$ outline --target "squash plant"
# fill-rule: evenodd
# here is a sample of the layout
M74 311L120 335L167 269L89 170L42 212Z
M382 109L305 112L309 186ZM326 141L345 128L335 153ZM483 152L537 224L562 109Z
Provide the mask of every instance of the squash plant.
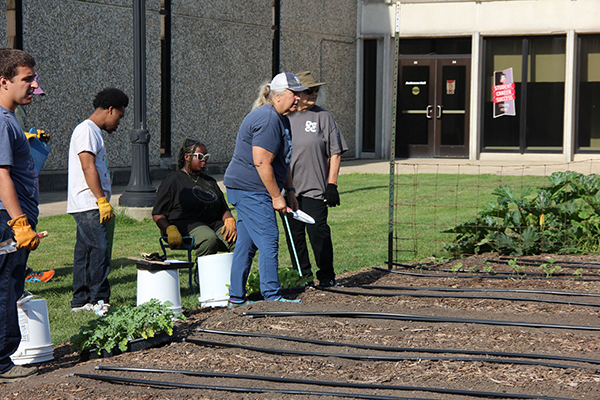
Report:
M167 333L170 337L173 333L174 319L187 320L184 315L176 314L168 307L173 305L169 302L162 303L156 299L151 299L150 301L136 307L126 306L112 308L102 317L90 321L85 325L81 327L79 333L71 337L72 347L81 353L90 350L94 350L100 355L103 349L109 352L116 346L123 352L127 351L129 341L140 338L147 339L153 337L160 331Z
M597 252L600 241L600 177L594 174L586 175L571 171L553 173L549 177L550 185L538 188L525 187L518 195L509 185L502 185L493 191L496 201L486 203L475 219L465 222L442 232L456 235L451 243L447 245L442 250L457 254L477 254L487 252L498 252L502 254L517 255L547 253L567 254Z

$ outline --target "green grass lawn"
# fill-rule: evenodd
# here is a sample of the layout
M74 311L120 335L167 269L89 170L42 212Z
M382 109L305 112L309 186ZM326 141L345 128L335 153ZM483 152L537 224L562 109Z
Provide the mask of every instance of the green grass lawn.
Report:
M342 207L331 208L329 217L334 243L336 272L341 273L383 264L387 256L388 176L356 174L340 176L339 183ZM47 230L50 235L42 240L39 249L31 253L28 263L35 271L56 270L55 277L48 283L26 283L26 289L38 296L47 299L52 340L55 345L68 341L70 337L78 332L80 326L96 316L91 312L71 312L73 247L75 243L76 227L74 219L68 214L39 219L38 231ZM135 262L127 257L139 257L141 252L159 252L158 238L160 232L152 220L139 221L117 214L110 274L111 306L136 305L137 273ZM198 294L192 294L188 287L187 270L181 270L180 277L182 305L185 310L199 307ZM280 221L280 267L291 267L291 260L285 242L283 227ZM186 252L178 251L169 253L173 258L186 259Z
M494 186L503 183L513 184L516 189L525 182L530 186L534 180L544 179L533 177L503 177L501 182L494 176L418 175L401 175L396 178L396 219L399 224L406 219L412 220L412 226L397 225L396 229L404 236L410 236L410 229L414 229L418 238L418 252L409 256L413 259L429 256L439 250L439 222L443 220L446 225L473 217L477 206L489 196ZM329 222L332 229L336 273L354 271L374 266L384 266L387 259L388 228L389 176L384 174L351 174L339 176L341 206L330 209ZM29 264L35 271L56 270L56 276L48 283L26 283L26 289L47 300L52 340L55 345L68 341L70 337L78 332L80 326L95 317L93 313L85 312L75 313L70 311L70 301L72 293L72 266L76 224L69 214L40 219L38 231L47 230L50 236L42 240L40 247L30 255ZM142 252L148 253L160 251L158 243L159 232L153 221L147 220L139 222L122 215L117 215L110 275L112 306L136 305L137 273L135 262L127 257L139 257ZM198 294L193 295L187 285L187 271L183 270L180 274L182 305L185 310L199 307ZM280 221L280 268L291 267L291 260L286 245L282 226ZM180 259L186 259L186 252L179 251L168 253Z

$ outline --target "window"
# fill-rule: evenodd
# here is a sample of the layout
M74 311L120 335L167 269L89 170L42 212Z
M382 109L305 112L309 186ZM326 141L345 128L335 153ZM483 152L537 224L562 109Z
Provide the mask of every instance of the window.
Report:
M7 47L10 48L23 49L23 34L22 19L23 17L22 0L7 0L6 5L6 12L7 22L6 26L7 32Z
M484 106L482 151L510 151L522 153L540 151L561 151L563 142L564 89L565 73L565 56L566 38L562 36L545 36L541 37L489 38L485 40ZM502 71L512 67L516 98L514 102L516 116L506 115L494 118L494 104L492 100L495 71Z
M377 40L373 39L368 39L363 41L364 45L364 49L363 64L364 68L363 77L364 86L363 91L363 125L362 152L375 152L376 142L376 118L377 112L376 108L377 82Z
M432 39L434 38L418 39L400 39L399 46L400 55L441 55L450 54L454 55L459 54L471 54L471 37L466 38L453 38L451 39L443 38Z
M578 113L577 142L578 151L600 151L600 35L581 35L578 40L579 44L579 56Z

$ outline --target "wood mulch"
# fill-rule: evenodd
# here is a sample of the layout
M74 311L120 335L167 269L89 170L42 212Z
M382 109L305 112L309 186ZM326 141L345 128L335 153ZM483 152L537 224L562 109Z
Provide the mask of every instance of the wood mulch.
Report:
M500 363L467 360L476 356L466 354L380 351L336 346L328 346L262 337L232 336L203 332L198 329L258 333L375 346L539 354L600 360L600 297L527 293L513 290L564 291L600 295L599 269L584 269L581 275L572 275L573 269L565 268L557 272L571 271L570 276L516 275L512 266L483 261L499 257L490 254L462 259L460 269L454 261L418 269L394 268L400 271L424 274L460 275L462 277L403 275L370 268L338 277L339 287L329 291L311 288L297 295L302 304L260 302L235 309L198 309L185 311L189 321L178 326L178 337L280 350L278 354L218 345L200 345L185 341L174 342L161 347L85 362L65 344L56 347L54 361L41 365L41 374L34 378L0 386L0 399L237 399L326 399L315 392L337 392L433 399L470 399L483 398L455 391L495 392L511 398L510 394L578 399L600 399L600 364L533 358L523 360L566 365L574 368L534 364ZM96 366L185 370L369 384L367 389L320 386L219 377L199 377L167 373L98 371ZM156 388L150 383L131 385L105 382L71 375L88 374L205 385L298 390L305 394L252 393L185 388ZM363 318L344 315L330 316L314 315L323 312L385 313L444 318L436 321ZM305 316L250 318L245 312L308 312ZM540 327L480 324L472 320L510 321L545 325ZM397 357L389 360L354 359L330 356L325 353ZM495 271L505 270L508 274L502 278L491 278L475 271L492 266ZM373 384L426 388L431 391L375 389ZM357 288L358 285L368 285L421 288L430 290L371 289ZM527 298L562 300L596 304L592 305L561 304L531 301ZM487 289L479 292L438 292L435 288ZM544 255L536 258L558 264L561 256ZM524 266L518 273L541 272L538 266ZM569 257L569 260L596 261L593 257ZM412 297L416 294L444 295L440 297ZM518 299L488 299L481 296L510 297ZM336 293L336 290L352 291L355 295ZM447 318L469 319L455 323ZM447 357L442 360L428 360L427 357ZM437 392L432 389L446 389L452 393ZM293 351L306 351L301 355L288 353ZM511 292L490 291L508 288ZM586 329L566 329L569 325ZM427 269L444 269L452 272L443 272ZM452 295L470 296L474 298L459 298Z

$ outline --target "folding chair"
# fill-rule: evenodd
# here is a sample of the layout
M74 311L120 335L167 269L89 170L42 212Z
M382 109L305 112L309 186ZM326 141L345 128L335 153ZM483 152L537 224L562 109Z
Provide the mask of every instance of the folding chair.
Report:
M187 251L188 255L188 262L192 262L192 253L195 242L194 237L190 236L186 236L182 238L183 242L179 249L170 249L174 251L183 250ZM163 236L159 238L159 243L165 257L167 256L166 250L170 248L167 236ZM189 287L193 294L195 294L193 283L193 266L189 268Z

